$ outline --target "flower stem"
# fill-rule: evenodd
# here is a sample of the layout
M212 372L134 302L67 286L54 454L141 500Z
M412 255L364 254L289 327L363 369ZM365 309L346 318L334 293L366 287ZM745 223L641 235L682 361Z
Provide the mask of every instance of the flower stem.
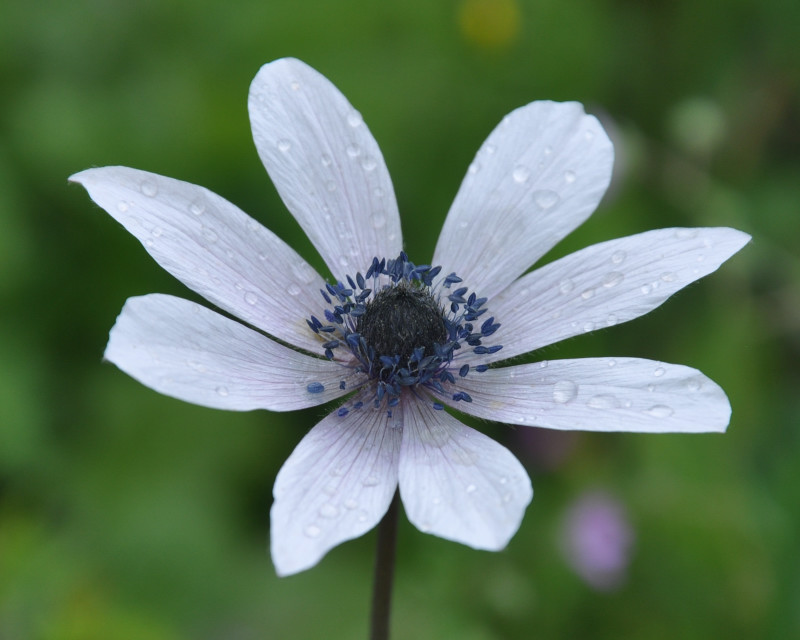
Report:
M378 527L371 616L370 629L370 640L388 640L392 591L394 570L399 498L397 491L387 511Z

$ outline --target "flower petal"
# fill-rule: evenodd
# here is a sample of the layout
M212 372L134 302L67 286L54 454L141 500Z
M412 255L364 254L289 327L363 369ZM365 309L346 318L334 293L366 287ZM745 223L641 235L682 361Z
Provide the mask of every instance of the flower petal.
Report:
M680 228L655 230L594 245L567 256L523 276L490 302L490 310L502 325L493 337L494 343L503 345L503 349L485 357L484 361L507 359L582 333L629 321L656 308L675 292L715 270L749 241L750 236L737 230L725 228Z
M495 421L565 430L648 432L724 432L728 424L731 412L727 397L719 386L700 372L688 367L648 360L627 358L588 358L584 359L550 361L495 369L460 379L457 385L471 396L472 403L444 401L466 413Z
M280 470L274 486L274 501L271 511L271 552L277 572L281 577L313 567L330 549L344 541L360 536L376 525L386 512L397 487L397 473L402 427L401 412L393 411L394 418L387 418L387 411L369 408L352 411L343 418L332 412L311 430L298 445Z
M199 405L230 410L268 409L275 411L294 410L321 404L349 392L339 388L342 380L350 390L361 378L350 369L334 362L311 357L283 346L247 327L193 302L168 295L151 294L128 299L110 333L105 358L145 385L163 394Z
M433 265L443 265L445 273L456 272L478 296L492 297L502 290L565 236L577 227L595 210L609 183L613 161L613 146L596 118L585 114L581 104L540 101L515 110L503 119L481 147L469 169L447 217L435 251Z
M322 353L318 341L305 322L307 316L320 313L322 302L318 292L325 282L295 251L271 232L225 199L199 186L127 167L106 167L87 170L71 176L70 180L82 184L94 201L111 215L139 240L159 264L189 287L216 305L267 333L302 348Z
M373 257L397 257L402 246L399 214L390 177L380 150L361 116L331 82L312 68L295 59L281 59L262 66L252 83L248 103L254 139L259 155L283 200L337 278L368 268Z
M431 403L412 398L404 401L405 424L400 459L399 479L401 496L409 520L420 530L479 549L499 550L505 547L520 525L525 510L533 495L531 483L522 465L507 449L488 437L466 426L444 411L435 411Z

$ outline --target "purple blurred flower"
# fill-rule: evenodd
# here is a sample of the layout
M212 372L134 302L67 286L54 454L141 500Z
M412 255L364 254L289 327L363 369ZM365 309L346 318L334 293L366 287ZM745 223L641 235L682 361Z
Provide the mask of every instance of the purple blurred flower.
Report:
M605 492L596 491L587 493L574 502L568 510L564 520L561 543L562 551L568 564L588 585L599 590L612 590L619 587L624 580L629 561L634 535L623 504L613 496Z

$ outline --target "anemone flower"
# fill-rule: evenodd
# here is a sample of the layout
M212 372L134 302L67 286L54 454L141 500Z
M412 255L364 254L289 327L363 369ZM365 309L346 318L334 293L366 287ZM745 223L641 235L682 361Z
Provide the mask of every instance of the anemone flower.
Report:
M631 320L657 307L680 288L715 270L750 239L746 234L727 228L661 229L596 244L526 273L532 264L593 213L608 186L614 150L601 125L577 103L533 102L507 115L478 151L448 213L430 264L415 264L404 252L397 204L382 154L359 113L325 77L296 59L281 59L263 66L251 84L248 105L256 148L284 203L311 240L334 278L326 280L281 239L229 202L199 186L122 166L91 169L70 177L88 190L90 197L134 235L161 266L228 315L177 297L155 294L128 299L111 331L105 357L147 387L185 401L218 409L288 411L337 401L334 409L305 435L277 475L271 512L271 551L279 575L293 574L315 565L333 546L369 531L384 517L397 489L409 519L419 530L480 549L502 550L517 530L533 492L523 466L504 446L462 423L452 411L516 425L591 431L680 432L724 431L731 411L723 389L699 372L685 366L632 358L590 358L507 364L513 358L576 335Z

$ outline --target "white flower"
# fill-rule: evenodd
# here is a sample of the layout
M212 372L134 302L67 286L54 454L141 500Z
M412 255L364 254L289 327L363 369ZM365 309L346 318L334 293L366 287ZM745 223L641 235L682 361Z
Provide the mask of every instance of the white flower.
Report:
M111 333L105 356L128 374L159 392L200 405L232 410L295 410L350 396L304 437L277 476L271 513L271 552L279 575L291 574L315 565L331 547L369 531L382 518L398 486L408 518L421 530L480 549L501 550L517 530L533 492L524 468L509 451L441 409L444 404L477 417L521 425L601 431L682 432L724 431L731 415L726 395L714 382L689 367L630 358L563 360L506 366L487 366L584 332L631 320L657 307L673 293L715 269L750 240L746 234L727 228L662 229L594 245L525 274L529 267L594 211L608 184L613 163L613 148L601 125L576 103L534 102L507 115L478 151L447 217L431 264L444 268L415 267L403 253L398 207L382 154L360 115L328 80L298 60L282 59L263 66L250 87L249 110L257 150L281 196L338 281L329 284L282 240L224 199L200 187L123 166L91 169L72 176L97 203L128 229L164 268L242 324L188 300L157 294L128 299Z

